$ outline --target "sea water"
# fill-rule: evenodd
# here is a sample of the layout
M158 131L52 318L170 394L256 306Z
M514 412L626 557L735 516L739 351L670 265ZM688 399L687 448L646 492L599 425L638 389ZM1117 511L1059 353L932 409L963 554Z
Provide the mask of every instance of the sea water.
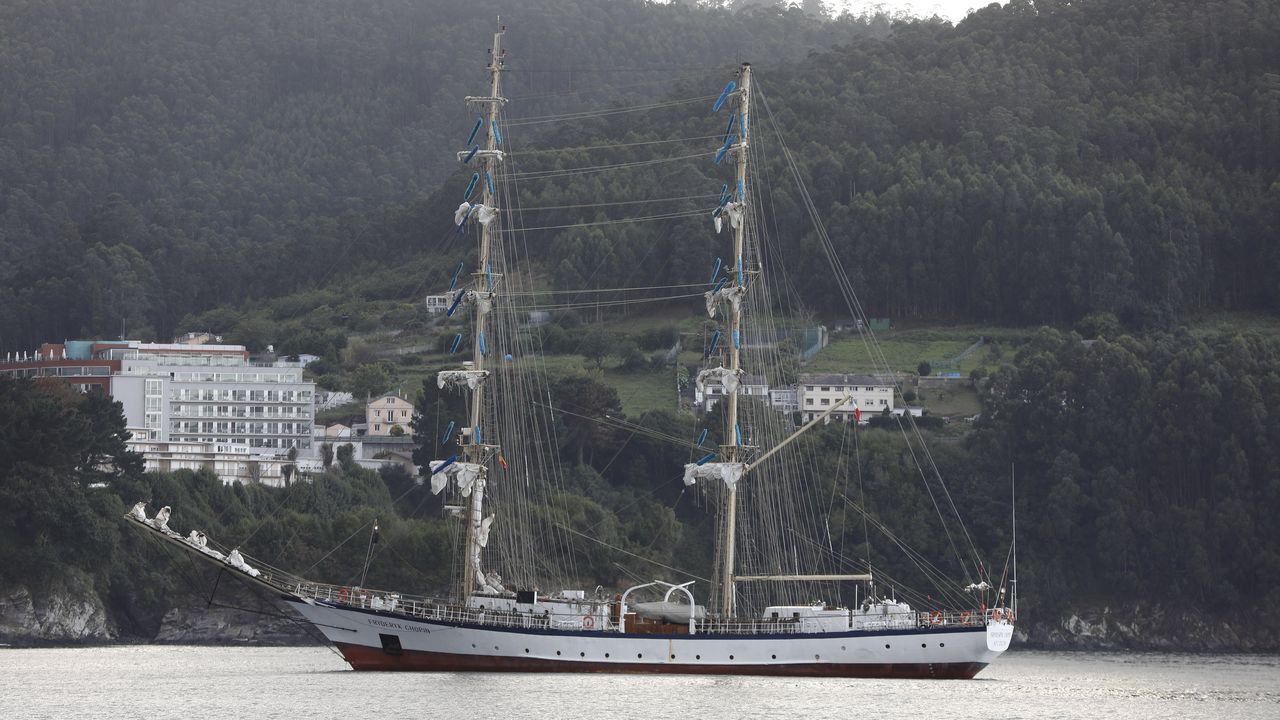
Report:
M1227 718L1235 720L1280 718L1280 656L1009 652L971 681L821 679L585 674L355 673L329 648L221 648L173 646L126 646L60 649L0 649L0 718L212 718L389 718L518 718L522 719L611 718L825 718L895 720L910 718Z

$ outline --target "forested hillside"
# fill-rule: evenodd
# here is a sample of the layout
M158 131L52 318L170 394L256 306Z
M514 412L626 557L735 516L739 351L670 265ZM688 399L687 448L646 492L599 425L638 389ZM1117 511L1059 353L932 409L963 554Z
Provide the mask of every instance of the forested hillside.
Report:
M794 153L838 252L873 315L1024 324L1071 323L1093 314L1110 313L1132 328L1166 327L1190 313L1207 309L1280 309L1280 256L1280 103L1280 6L1270 2L1203 3L1180 0L1102 0L1063 2L1019 0L978 11L957 26L925 22L899 23L885 39L859 41L791 67L755 63L758 92L752 141L769 160L759 171L766 226L776 234L771 262L806 280L799 295L822 318L846 314L780 152L775 127ZM614 288L618 277L700 279L707 254L710 216L659 223L567 229L531 234L565 289L602 279ZM625 173L594 173L526 183L520 199L540 205L715 193L719 188L709 156L680 165L643 166ZM563 128L544 141L557 147L693 137L723 130L697 108L680 107L636 118ZM546 160L533 170L638 161L716 149L714 138L699 145L638 146ZM536 228L659 212L649 205L536 214ZM720 83L676 84L678 99L719 90ZM589 276L601 256L608 257L595 279Z
M513 60L505 88L525 117L622 100L632 103L664 96L673 77L713 77L744 54L774 64L872 33L872 26L850 20L823 23L798 11L755 8L740 13L627 0L592 1L524 0L518 3L402 0L223 2L124 0L94 4L16 0L0 10L0 264L0 349L28 348L52 337L119 334L124 320L131 336L170 335L186 313L323 285L333 253L378 235L378 217L436 188L470 126L461 99L484 88L486 53L497 16L514 27L506 42Z
M1008 549L1008 475L1017 472L1022 593L1033 624L1082 607L1153 602L1165 610L1244 619L1238 646L1275 646L1280 627L1266 609L1280 601L1280 456L1280 344L1259 334L1189 332L1182 325L1202 310L1280 312L1280 4L1258 0L1017 0L980 10L961 23L821 21L791 10L720 11L634 2L411 3L406 0L222 4L122 2L107 10L43 1L0 7L0 213L0 352L76 335L163 337L173 330L209 329L250 345L326 355L318 373L388 368L365 338L338 360L348 336L382 330L430 348L454 337L412 303L443 286L470 249L449 222L471 172L450 162L473 123L460 98L483 92L485 50L499 9L510 26L505 131L517 191L511 207L539 284L567 290L705 282L718 245L709 219L724 173L711 162L726 120L707 111L739 60L752 60L759 91L752 133L767 230L766 272L791 277L784 314L849 322L782 151L783 138L869 314L901 320L1054 325L1012 345L980 389L983 417L933 444L937 462L987 559L997 563ZM203 528L300 571L377 513L389 539L375 569L377 584L439 590L450 578L442 558L457 540L407 478L339 464L307 486L223 488L208 476L141 476L129 466L98 489L92 453L116 453L109 407L64 393L0 386L0 537L10 557L0 576L16 583L67 568L90 575L119 609L121 626L149 632L177 581L148 574L159 557L121 533L116 518L136 498L179 505ZM556 429L570 493L564 503L602 542L665 563L707 573L707 509L679 500L679 458L660 442L561 417ZM880 498L868 511L928 558L949 558L944 532L922 520L919 470L894 431L858 430L856 469ZM621 402L597 378L554 378L557 398L590 390L592 415L621 415ZM27 447L30 417L47 420L50 433L96 428L94 445ZM582 351L581 318L564 312L542 329L544 349ZM867 539L854 508L832 506L831 539L861 555ZM672 437L695 437L692 417L658 412L628 419ZM618 581L618 556L585 544L584 581ZM45 507L61 503L96 544L121 551L105 564ZM852 441L847 428L825 427L804 438L825 461ZM877 566L904 566L893 542L873 535L869 552ZM359 553L334 555L315 574L344 582ZM663 354L680 333L657 326L643 350ZM436 418L432 382L418 400L424 417ZM647 105L645 111L573 117L569 113ZM396 362L425 374L434 363L406 355Z

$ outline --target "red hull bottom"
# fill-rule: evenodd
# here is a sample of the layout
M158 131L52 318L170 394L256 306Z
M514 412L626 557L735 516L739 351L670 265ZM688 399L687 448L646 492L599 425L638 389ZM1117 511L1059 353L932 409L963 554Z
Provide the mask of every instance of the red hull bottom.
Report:
M691 674L869 678L930 679L971 679L985 667L985 663L856 664L816 663L766 665L666 665L631 663L573 662L531 658L480 656L404 650L394 656L379 648L342 643L335 644L353 669L364 671L463 671L488 672L601 673Z

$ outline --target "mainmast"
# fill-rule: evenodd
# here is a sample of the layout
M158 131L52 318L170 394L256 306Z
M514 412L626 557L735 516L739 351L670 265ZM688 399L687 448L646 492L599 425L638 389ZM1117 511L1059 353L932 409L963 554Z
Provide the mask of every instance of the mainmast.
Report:
M738 142L731 148L736 158L736 200L741 217L739 221L731 224L734 235L734 263L730 272L738 299L745 295L746 285L744 250L744 238L747 214L748 135L751 91L751 68L749 63L742 63L738 96ZM735 591L734 579L737 502L736 482L728 490L724 509L720 587L721 591L720 611L727 616L733 615ZM739 423L738 392L739 385L735 383L733 391L727 393L727 408L721 455L729 463L743 462L742 437ZM730 314L730 327L729 370L736 376L741 376L742 312L742 302L732 302Z
M506 101L500 94L500 80L504 62L501 44L505 26L494 33L488 66L491 84L489 96L484 98L468 97L467 102L487 107L485 152L479 154L483 177L481 182L482 204L485 208L495 208L493 177L501 157L499 153L498 118L500 106ZM472 274L473 291L480 300L475 303L475 313L472 360L474 371L485 372L487 315L492 302L493 288L493 275L490 257L493 233L497 230L494 222L480 222L478 264ZM476 483L470 496L466 542L467 554L461 587L463 600L477 589L477 576L480 572L479 559L484 543L480 541L483 519L484 483ZM473 390L470 418L471 433L463 448L469 462L482 465L487 460L482 428L485 388L483 381Z

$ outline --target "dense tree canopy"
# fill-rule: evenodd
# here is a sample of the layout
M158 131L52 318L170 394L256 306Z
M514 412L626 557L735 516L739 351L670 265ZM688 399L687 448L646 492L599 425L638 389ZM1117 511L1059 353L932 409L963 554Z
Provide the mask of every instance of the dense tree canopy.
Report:
M492 2L381 0L303 0L299 2L220 2L125 0L97 6L36 0L17 0L0 11L0 206L0 349L26 349L53 337L100 335L167 336L189 312L323 286L357 266L383 264L411 246L387 246L384 214L435 189L471 125L461 99L483 88L487 50L497 15L513 27L506 40L512 59L505 94L519 99L520 115L533 116L594 104L662 97L672 77L708 76L746 50L775 62L873 32L864 22L817 22L800 12L756 7L741 12L624 0ZM407 234L419 241L433 231L421 224Z

